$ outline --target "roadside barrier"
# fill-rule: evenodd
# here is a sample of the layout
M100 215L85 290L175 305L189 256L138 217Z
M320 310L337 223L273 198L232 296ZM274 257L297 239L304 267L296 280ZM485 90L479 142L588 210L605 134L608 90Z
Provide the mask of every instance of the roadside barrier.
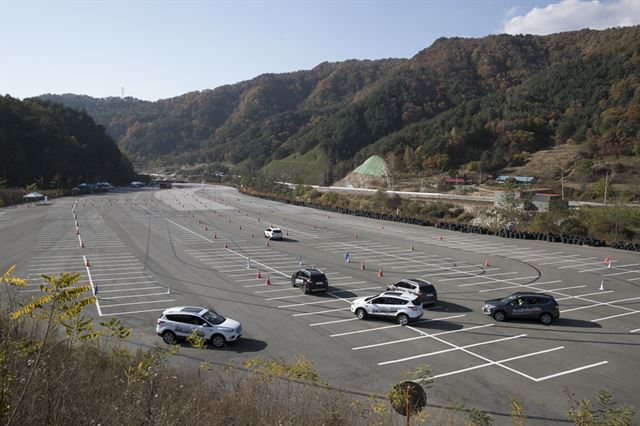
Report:
M366 210L345 208L289 199L282 197L268 196L254 192L242 191L247 194L265 199L281 202L298 206L303 206L336 213L346 214L380 220L397 222L422 226L432 226L438 229L467 233L498 236L504 238L531 240L598 247L610 247L616 249L640 252L640 243L635 243L620 241L611 242L607 244L605 240L584 236L577 236L561 234L521 231L504 228L496 230L474 225L447 222L438 220L434 222L426 219L388 214ZM444 240L443 236L439 235L437 240Z

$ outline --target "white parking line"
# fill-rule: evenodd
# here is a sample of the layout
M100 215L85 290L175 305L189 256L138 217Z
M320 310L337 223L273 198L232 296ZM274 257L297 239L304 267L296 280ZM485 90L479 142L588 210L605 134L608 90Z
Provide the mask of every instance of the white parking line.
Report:
M524 287L528 287L528 285L524 284L513 284L515 285L511 285L498 288L487 289L479 290L480 293L484 292L497 291L514 288ZM562 280L556 280L552 281L535 283L536 286L539 286L545 284L559 283ZM555 289L553 290L549 290L547 291L561 290L559 289ZM574 288L572 287L568 287L564 289ZM586 287L584 286L579 286L582 287Z
M168 308L164 307L163 308L151 309L134 311L124 312L118 312L102 314L101 316L120 316L124 315L133 314L143 313L152 312L164 311Z
M550 375L535 379L536 382L540 382L546 380L564 375L583 370L607 364L609 362L607 361L603 361L596 363L576 368L562 372Z
M104 297L106 298L101 297L99 298L101 301L108 300L122 299L129 298L133 298L140 297L140 295L129 295L127 296L118 296ZM169 293L165 292L160 293L144 294L145 297L148 296L162 295L166 295ZM103 307L107 307L105 306L103 305Z
M142 284L157 284L157 281L151 281L153 280L148 281L128 282L124 283L108 284L102 284L102 279L99 285L100 288L107 287L127 286L131 285Z
M635 311L623 313L624 314L619 314L605 317L592 320L590 321L593 322L598 322L614 318L630 315L640 313L640 310L635 310Z
M92 292L95 296L95 287L92 278L89 266L87 266L87 260L86 256L83 255L83 260L89 281ZM95 304L96 304L97 311L100 317L102 314L100 304L98 299L96 298Z
M579 258L579 255L568 255L563 259L557 260L553 262L551 262L541 263L542 266L553 265L560 263L573 262L580 262L584 260L595 259L594 257L585 259ZM576 266L574 265L567 265L570 267ZM558 257L554 257L555 260ZM568 259L571 257L573 259Z
M123 306L136 305L142 304L159 303L171 302L175 300L173 299L164 299L166 300L150 301L138 302L124 303L107 305L103 305L103 308L107 308Z
M481 278L492 278L490 277L509 275L519 274L519 272L506 272L504 273L500 273L488 275L484 275L474 274L472 276L468 276L461 278L450 278L439 280L439 282L458 280L468 279Z
M258 278L255 276L252 278L238 280L234 280L234 282L248 282L257 280L261 280L263 278Z
M372 328L368 329L349 332L340 333L331 335L328 337L336 337L350 335L355 334L359 334L374 331L385 329L403 327L403 326L399 324L392 325ZM414 322L413 325L426 323L431 322L443 321L449 319L458 318L466 316L466 314L460 314L462 315L457 315L445 317L429 319L422 320Z
M350 297L352 298L340 299L331 299L318 301L295 304L276 306L279 308L286 308L303 306L310 305L314 305L328 303L334 303L339 301L356 299L358 297Z
M304 313L300 313L292 315L293 317L302 316L306 316L320 314L335 312L349 310L351 309L348 306L347 308L343 308L327 310L321 311Z
M380 343L357 347L352 348L352 350L358 350L390 345L410 341L423 339L425 338L443 335L461 332L494 326L496 324L488 324L484 325L476 326L471 327L463 328L431 334L425 333L418 330L414 330L422 334L419 336ZM410 327L404 326L411 329L414 329Z
M130 289L110 290L106 290L104 291L100 290L100 293L110 293L121 292L138 291L152 289L158 289L163 287L158 286L154 286L152 287L134 288ZM146 294L141 294L141 296L146 296Z
M329 321L318 323L314 323L310 324L311 327L315 326L332 324L345 322L356 321L360 319L356 317L354 318L344 319Z
M538 380L533 377L507 366L503 365L503 363L525 358L562 349L564 349L564 346L560 346L553 348L549 349L535 352L518 356L505 359L497 361L492 361L487 358L478 356L480 358L489 361L486 363L446 373L433 376L434 379L444 377L461 373L485 367L496 365L506 369L529 379L535 382ZM473 354L472 351L468 353ZM462 350L466 352L466 350Z
M557 268L560 269L577 268L579 267L593 265L598 265L602 264L602 260L598 260L596 261L580 263L575 265L567 265L559 267ZM574 260L573 262L585 260L594 259L596 258L588 258L584 259Z
M608 290L606 291L600 291L572 296L567 296L560 298L556 298L556 301L559 301L571 299L578 299L582 297L596 295L605 294L615 292L612 290ZM566 311L562 311L560 312L564 312ZM594 302L597 303L599 302Z
M627 271L610 274L605 274L603 275L604 277L620 275L632 273L636 273L640 272L640 270L629 270L631 271Z
M628 308L620 306L614 305L614 303L640 299L640 297L633 297L635 298L630 298L617 300L608 302L604 302L596 303L591 305L574 308L569 309L561 311L562 312L568 312L577 310L586 309L599 306L603 306L605 305L625 309L634 313L636 312L635 310Z
M527 336L527 334L521 334L519 335L513 336L492 340L481 342L463 346L459 348L451 348L423 354L408 357L399 359L382 362L377 363L379 366L397 363L431 356L454 351L461 349L466 349L479 346L510 340L519 338Z
M475 283L459 284L458 287L467 287L480 285L492 283L497 283L501 282L513 284L514 281L525 280L539 278L538 274L537 276L518 277L501 280L493 280ZM482 278L484 277L479 277Z

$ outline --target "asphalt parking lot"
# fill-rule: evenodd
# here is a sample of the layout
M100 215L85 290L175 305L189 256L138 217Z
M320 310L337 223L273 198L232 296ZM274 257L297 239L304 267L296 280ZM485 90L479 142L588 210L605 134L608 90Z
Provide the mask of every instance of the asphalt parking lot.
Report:
M91 284L99 299L91 312L97 316L117 316L135 331L133 340L146 345L163 342L155 333L155 321L164 308L183 305L211 305L223 314L242 322L245 337L224 350L183 349L191 355L217 364L254 357L309 355L322 377L335 387L381 395L421 364L429 364L437 383L428 391L429 403L444 405L458 403L508 415L510 396L521 396L532 423L547 424L566 418L565 387L580 397L593 399L601 388L610 387L619 401L638 406L639 370L640 352L640 254L604 248L580 247L536 241L509 240L335 214L248 197L230 188L196 186L166 190L130 190L54 200L51 205L0 209L1 266L17 265L17 273L31 280L24 295L37 292L41 273L80 272L82 280ZM351 300L383 291L390 282L417 276L435 283L440 303L427 309L422 319L403 327L389 320L358 320L349 310ZM553 295L560 305L561 318L548 326L534 321L497 322L480 312L484 300L505 296L516 291L542 291ZM289 276L300 267L322 268L330 282L329 292L309 295L291 286ZM280 226L285 234L283 242L263 239L263 229L270 225Z

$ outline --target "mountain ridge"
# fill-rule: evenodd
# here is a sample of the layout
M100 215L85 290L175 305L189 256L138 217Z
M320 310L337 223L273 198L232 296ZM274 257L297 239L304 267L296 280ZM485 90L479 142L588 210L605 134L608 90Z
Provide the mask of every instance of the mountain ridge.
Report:
M638 124L640 65L640 26L595 31L585 30L541 36L523 35L493 35L481 38L441 38L410 58L333 62L324 62L311 69L280 74L264 74L250 80L152 102L118 98L98 99L74 95L44 95L40 98L83 109L101 123L138 166L174 166L209 162L228 163L250 171L269 170L273 178L293 178L291 168L273 167L281 160L291 161L312 151L320 153L326 162L318 167L332 168L332 181L341 177L370 154L381 154L391 160L396 172L437 173L479 163L484 152L489 154L481 166L489 171L517 163L527 153L567 142L590 146L586 151L602 154L610 144L622 155L633 155L638 135Z

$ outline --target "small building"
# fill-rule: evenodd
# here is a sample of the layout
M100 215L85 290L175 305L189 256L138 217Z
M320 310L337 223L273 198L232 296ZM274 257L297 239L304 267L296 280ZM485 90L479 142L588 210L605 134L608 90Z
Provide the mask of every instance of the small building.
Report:
M536 211L547 212L551 210L564 209L568 208L568 201L562 199L561 194L545 193L537 193L532 196L531 201L530 209Z
M532 176L517 176L501 175L496 178L496 182L501 184L505 183L508 179L512 179L518 184L532 184L537 182L536 178Z
M460 185L464 185L466 184L466 180L463 178L445 178L443 181L444 184L453 186Z
M553 193L548 189L538 188L539 189L515 190L516 200L516 207L523 210L547 212L551 210L568 208L568 201L562 199L561 195ZM504 203L505 191L496 191L494 204L497 208Z

